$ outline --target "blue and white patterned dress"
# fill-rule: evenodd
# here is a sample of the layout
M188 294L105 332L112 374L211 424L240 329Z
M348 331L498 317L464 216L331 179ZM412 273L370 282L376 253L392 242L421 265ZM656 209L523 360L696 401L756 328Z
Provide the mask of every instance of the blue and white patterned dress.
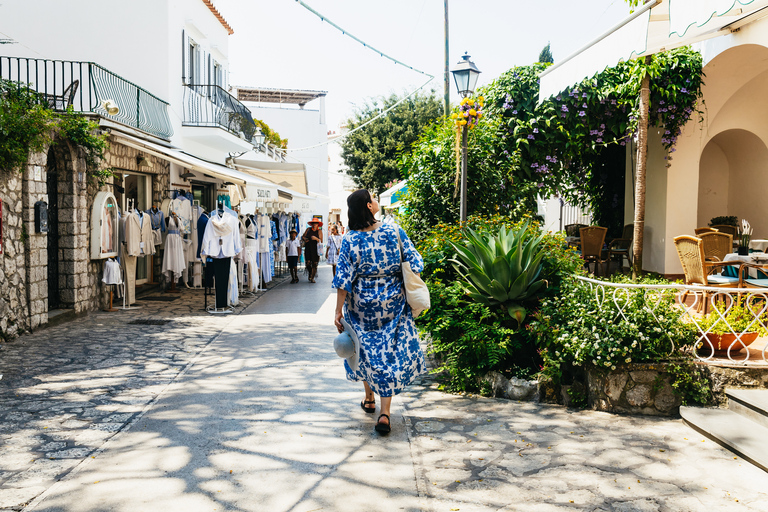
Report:
M332 287L348 291L343 316L356 333L361 344L358 371L353 373L345 360L347 379L354 381L366 381L377 395L387 397L398 394L417 377L425 372L425 364L411 310L406 301L400 263L401 261L396 229L400 230L404 260L410 263L414 272L420 272L424 269L423 259L403 230L391 224L385 224L369 232L351 230L343 237Z

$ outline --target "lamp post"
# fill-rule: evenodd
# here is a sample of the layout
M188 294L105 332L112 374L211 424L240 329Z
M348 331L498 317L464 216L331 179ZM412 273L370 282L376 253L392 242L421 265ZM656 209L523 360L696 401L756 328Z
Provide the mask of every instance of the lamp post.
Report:
M465 52L462 59L452 71L459 95L463 98L473 95L480 71L470 59L470 56ZM467 220L467 151L468 133L469 125L465 124L462 128L462 150L460 196L460 220L463 222Z

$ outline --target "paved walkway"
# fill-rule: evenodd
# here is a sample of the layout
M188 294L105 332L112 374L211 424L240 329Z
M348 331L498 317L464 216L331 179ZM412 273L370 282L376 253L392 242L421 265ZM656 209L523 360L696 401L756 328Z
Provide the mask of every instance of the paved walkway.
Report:
M373 432L375 417L360 410L361 386L348 382L330 344L335 332L331 322L335 298L330 288L330 267L321 267L319 283L283 284L265 294L238 316L215 317L197 311L196 292L185 291L176 303L158 303L157 312L98 314L0 346L0 361L6 375L0 384L0 510L75 511L389 511L527 511L572 510L639 511L768 510L768 475L698 435L677 420L619 416L588 411L574 412L560 407L442 394L427 377L395 400L392 435L383 439ZM135 326L128 319L173 319L165 326Z

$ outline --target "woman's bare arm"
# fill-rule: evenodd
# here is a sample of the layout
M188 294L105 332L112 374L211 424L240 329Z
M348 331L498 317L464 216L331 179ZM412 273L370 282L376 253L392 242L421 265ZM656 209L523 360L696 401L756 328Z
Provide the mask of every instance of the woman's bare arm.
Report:
M335 314L334 319L334 323L339 333L343 332L344 329L341 323L343 312L343 306L345 302L348 293L346 290L339 288L337 291L337 298Z

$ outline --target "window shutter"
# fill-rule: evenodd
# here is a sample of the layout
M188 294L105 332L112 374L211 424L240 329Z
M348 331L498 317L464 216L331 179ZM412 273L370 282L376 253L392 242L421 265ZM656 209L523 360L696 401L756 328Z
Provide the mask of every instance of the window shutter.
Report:
M187 47L185 30L182 30L182 50L181 55L182 77L182 83L187 84L186 57Z

